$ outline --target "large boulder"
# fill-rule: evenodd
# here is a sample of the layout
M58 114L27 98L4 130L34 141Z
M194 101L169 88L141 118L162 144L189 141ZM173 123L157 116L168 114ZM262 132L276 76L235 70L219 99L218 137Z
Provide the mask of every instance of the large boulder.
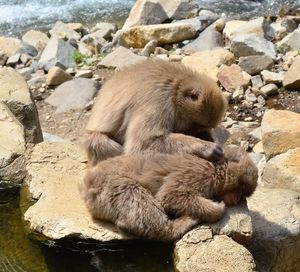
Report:
M299 270L300 251L300 193L294 191L283 189L274 189L264 188L259 186L253 196L248 199L248 204L252 218L253 228L253 236L249 243L248 248L253 255L257 265L258 271L279 272L279 271L290 272L294 272Z
M182 63L196 71L207 75L217 82L218 81L217 76L219 69L219 68L222 64L231 65L234 61L234 55L226 49L221 48L219 49L209 50L205 51L197 52L191 55L192 56L187 56L182 59Z
M264 55L269 57L273 59L274 61L276 58L276 52L275 47L273 43L268 41L265 39L254 34L240 34L242 35L235 36L232 40L230 46L231 51L233 52L236 57L240 57L254 55Z
M278 155L274 157L268 161L263 172L262 180L265 185L272 188L278 188L289 189L300 192L300 145L298 148L292 149L282 154Z
M272 68L272 67L274 64L273 59L268 56L258 55L254 55L252 56L240 57L239 60L239 66L246 72L251 75L255 75L260 73L261 71Z
M299 56L295 58L291 66L287 72L283 80L283 85L286 89L295 90L300 90L300 72L299 74L300 68L300 56Z
M119 69L121 69L128 65L133 64L140 61L148 59L144 56L141 56L134 54L131 50L124 47L120 46L111 53L104 57L100 63L100 65L102 65L108 67L115 67Z
M22 40L26 43L32 46L37 50L39 51L43 50L46 46L49 40L48 36L44 33L40 31L35 30L31 30L27 32L22 36Z
M209 271L220 272L254 272L256 267L254 260L252 256L247 249L237 243L225 235L218 235L214 236L212 232L209 228L199 228L191 231L175 244L174 255L174 260L176 271L181 272L205 272Z
M56 107L56 113L65 112L72 109L81 109L85 108L88 103L92 101L100 87L98 82L90 79L84 78L75 78L75 79L67 81L62 84L56 88L54 92L46 99L46 102L55 107Z
M43 68L44 70L48 71L51 67L56 66L61 67L59 68L65 69L70 68L75 66L75 63L73 59L73 54L75 50L75 48L67 42L63 40L56 37L52 37L49 41L40 58L39 62L39 66Z
M55 143L43 142L34 147L29 161L27 167L28 175L25 183L28 188L32 198L38 201L26 211L24 216L25 220L29 221L31 229L44 235L50 239L59 239L70 236L73 236L84 239L93 239L104 242L107 241L125 239L121 234L113 230L113 226L107 226L98 222L94 222L79 194L78 185L83 177L86 166L86 158L84 150L74 144L67 142L57 142Z
M25 53L31 56L36 56L38 52L37 51L34 47L28 44L23 42L20 40L16 38L10 37L2 37L4 36L0 37L0 52L2 52L8 57L10 57L16 54L17 53Z
M42 135L36 107L26 82L20 74L13 69L4 67L0 69L0 101L4 102L10 110L22 124L24 126L26 142L35 143L42 141Z
M163 23L168 17L160 1L150 0L138 0L134 5L131 10L130 13L123 26L123 29L127 29L133 26L139 25L143 25L158 24Z
M300 29L296 29L295 31L289 34L284 38L277 44L280 49L284 52L287 52L291 50L300 50Z
M63 39L69 39L79 40L81 36L81 35L66 24L60 21L57 21L54 26L49 32L52 38L53 37L57 37Z
M263 148L265 153L269 158L279 154L284 153L290 149L300 147L300 114L284 110L272 110L274 109L266 111L264 115L262 121L262 136Z
M154 40L158 40L158 45L162 45L180 42L186 40L194 39L197 35L197 32L193 25L189 23L183 23L179 21L179 22L168 24L146 25L132 27L123 31L121 35L122 42L123 42L129 47L139 48L143 48L149 41Z
M158 0L158 1L163 7L169 19L180 20L188 18L191 18L196 16L199 9L199 6L197 2L192 0L171 0L173 1L165 0Z

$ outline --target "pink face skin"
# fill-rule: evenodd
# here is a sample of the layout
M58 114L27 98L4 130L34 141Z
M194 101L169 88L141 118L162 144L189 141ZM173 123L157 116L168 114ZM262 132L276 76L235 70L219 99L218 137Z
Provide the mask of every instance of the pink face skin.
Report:
M225 203L225 204L229 206L233 205L237 205L240 201L242 197L242 189L240 188L238 188L234 190L227 193L223 195L222 199Z

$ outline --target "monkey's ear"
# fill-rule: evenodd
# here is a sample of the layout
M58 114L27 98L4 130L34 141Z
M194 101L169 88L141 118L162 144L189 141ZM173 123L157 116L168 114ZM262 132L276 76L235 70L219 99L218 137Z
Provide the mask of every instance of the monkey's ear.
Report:
M244 150L243 150L239 147L233 145L229 145L229 146L224 147L224 152L225 156L229 161L233 162L238 163L244 158L245 154Z

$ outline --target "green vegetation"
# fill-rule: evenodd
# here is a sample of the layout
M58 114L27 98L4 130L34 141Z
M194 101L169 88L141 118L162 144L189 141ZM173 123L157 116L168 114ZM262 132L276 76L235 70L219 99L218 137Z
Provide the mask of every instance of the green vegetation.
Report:
M72 55L72 57L76 64L86 63L88 58L90 57L88 56L84 54L83 54L77 50L75 50Z

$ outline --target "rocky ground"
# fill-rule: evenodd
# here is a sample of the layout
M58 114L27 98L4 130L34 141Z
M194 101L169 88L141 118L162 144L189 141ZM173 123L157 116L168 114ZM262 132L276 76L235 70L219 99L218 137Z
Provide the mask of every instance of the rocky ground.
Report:
M86 157L80 145L94 99L102 84L118 69L135 62L149 58L157 58L184 64L201 73L206 73L218 83L229 102L229 107L220 128L215 131L216 142L237 144L249 151L260 172L259 185L255 195L245 204L230 208L224 218L217 224L199 227L186 235L175 245L174 263L178 271L275 271L295 272L299 266L300 234L300 88L300 16L284 14L280 17L256 18L246 21L221 18L211 11L199 9L195 3L187 0L167 1L156 1L143 0L137 1L123 27L118 30L114 24L98 23L91 30L80 24L57 22L48 33L32 30L24 34L22 38L0 37L0 154L0 187L12 186L22 183L28 187L31 198L38 200L24 215L33 230L43 234L49 239L60 239L70 236L75 236L81 239L91 238L102 242L132 238L116 232L114 228L92 220L78 194L77 185L84 172Z

